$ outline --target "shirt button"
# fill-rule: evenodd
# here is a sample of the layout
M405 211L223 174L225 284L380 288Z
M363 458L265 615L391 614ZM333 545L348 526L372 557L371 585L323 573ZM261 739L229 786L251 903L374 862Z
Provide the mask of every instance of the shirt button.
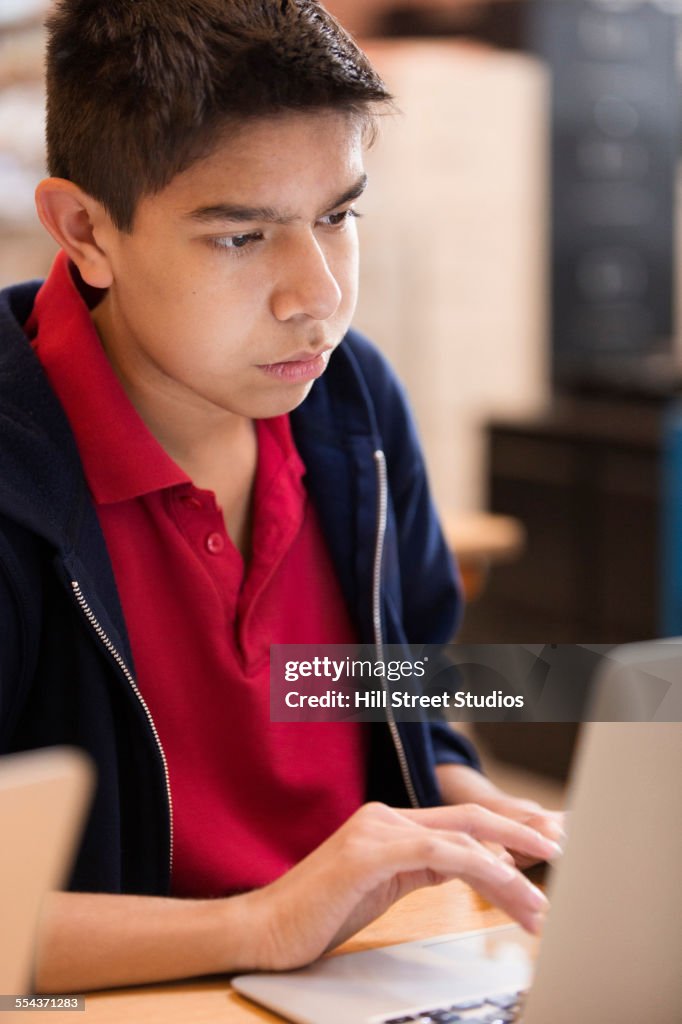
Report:
M216 531L207 536L205 543L206 548L208 552L215 555L221 553L224 548L224 539L222 535Z

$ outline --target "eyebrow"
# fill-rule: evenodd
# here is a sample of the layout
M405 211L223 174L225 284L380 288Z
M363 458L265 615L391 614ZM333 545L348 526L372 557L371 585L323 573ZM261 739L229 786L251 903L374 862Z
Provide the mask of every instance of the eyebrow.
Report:
M288 224L300 219L293 215L288 215L267 206L261 207L227 203L221 203L213 205L200 207L185 215L190 219L202 223L208 223L216 221L244 222L263 221L279 224ZM334 200L323 213L327 213L337 208L360 197L363 193L367 185L368 177L363 173L352 186Z

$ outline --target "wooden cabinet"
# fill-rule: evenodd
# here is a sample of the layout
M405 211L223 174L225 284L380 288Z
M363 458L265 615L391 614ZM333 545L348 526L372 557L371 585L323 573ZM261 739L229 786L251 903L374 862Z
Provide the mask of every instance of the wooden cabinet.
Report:
M482 597L468 608L461 639L470 642L520 642L619 643L657 636L660 619L659 544L662 402L608 398L563 398L545 415L531 420L496 421L487 425L489 510L518 518L527 530L527 545L518 561L494 568Z

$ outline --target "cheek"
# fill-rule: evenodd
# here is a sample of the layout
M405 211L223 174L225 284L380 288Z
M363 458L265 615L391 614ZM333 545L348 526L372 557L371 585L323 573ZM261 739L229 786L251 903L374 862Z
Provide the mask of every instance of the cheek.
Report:
M342 298L338 314L350 319L355 309L358 295L359 273L359 254L357 236L348 239L346 245L341 253L333 255L330 260L330 268L342 293Z
M200 341L202 337L220 337L234 332L235 324L240 324L243 331L248 332L250 326L261 314L267 282L267 275L255 273L248 268L231 268L222 263L219 255L201 260L194 267L187 259L175 265L171 263L158 270L147 268L135 277L129 277L129 286L134 295L133 301L138 315L154 320L175 335L184 332Z
M358 275L357 270L354 274L350 276L346 285L343 289L342 313L346 329L350 325L350 322L355 313L358 300Z

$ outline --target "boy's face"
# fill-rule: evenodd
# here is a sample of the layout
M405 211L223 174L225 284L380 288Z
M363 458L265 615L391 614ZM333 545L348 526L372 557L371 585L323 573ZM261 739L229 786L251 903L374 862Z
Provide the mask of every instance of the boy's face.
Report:
M207 156L174 178L161 192L140 200L131 234L119 232L106 217L95 230L97 242L107 255L114 282L93 315L109 357L128 388L148 400L155 396L194 413L226 411L249 417L267 417L290 411L303 400L348 328L357 299L358 245L352 209L364 185L361 124L342 113L325 112L276 116L245 125Z

